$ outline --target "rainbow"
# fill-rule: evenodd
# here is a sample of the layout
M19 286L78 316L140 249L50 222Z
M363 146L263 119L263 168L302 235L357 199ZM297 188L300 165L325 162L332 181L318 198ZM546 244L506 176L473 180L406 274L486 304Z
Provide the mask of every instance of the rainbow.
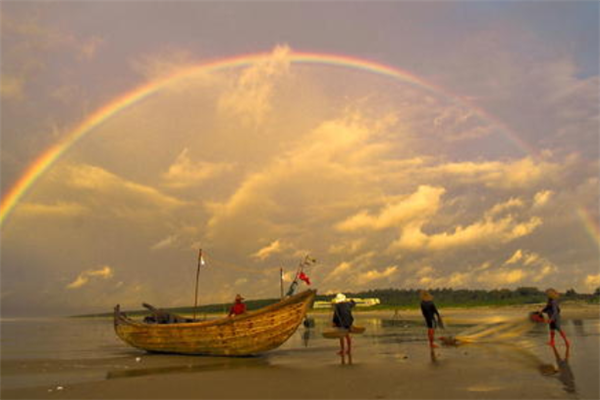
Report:
M28 191L47 170L80 139L101 125L112 116L122 111L157 92L168 85L173 84L193 74L202 72L207 73L250 66L260 61L264 61L272 57L272 53L258 53L217 60L181 69L166 77L144 84L106 104L88 117L69 133L59 142L43 152L29 165L23 174L4 196L0 204L0 226L4 224L7 218L15 207ZM408 72L379 63L362 59L339 55L290 51L286 56L291 63L336 66L356 69L385 76L406 82L451 99L466 106L502 130L516 146L527 154L534 155L536 151L503 123L467 101L455 95L450 95L447 91Z

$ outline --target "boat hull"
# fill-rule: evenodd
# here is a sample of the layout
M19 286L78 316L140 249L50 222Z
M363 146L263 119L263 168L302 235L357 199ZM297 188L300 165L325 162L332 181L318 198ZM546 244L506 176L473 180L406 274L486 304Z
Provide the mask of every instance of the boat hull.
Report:
M309 290L285 299L278 303L234 317L229 317L217 320L187 323L165 324L149 324L133 321L122 314L117 306L115 310L114 325L116 334L124 341L134 347L152 352L218 356L242 356L259 354L279 347L294 333L310 308L316 294L316 290Z

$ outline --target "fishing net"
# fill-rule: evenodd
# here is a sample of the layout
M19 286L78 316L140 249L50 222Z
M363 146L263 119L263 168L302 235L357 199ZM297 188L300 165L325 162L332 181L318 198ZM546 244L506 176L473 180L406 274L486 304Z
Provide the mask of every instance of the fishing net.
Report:
M471 343L474 342L493 342L504 341L522 336L533 328L535 324L530 318L518 318L490 325L488 324L478 325L464 331L455 336L456 341Z

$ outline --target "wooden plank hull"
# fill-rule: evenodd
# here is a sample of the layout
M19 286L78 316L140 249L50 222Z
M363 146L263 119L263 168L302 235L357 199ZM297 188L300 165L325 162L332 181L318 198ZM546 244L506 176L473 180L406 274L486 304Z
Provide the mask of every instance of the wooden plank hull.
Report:
M316 290L308 290L269 306L231 318L225 318L213 321L169 324L149 324L133 321L122 314L117 305L115 309L114 324L116 334L125 342L137 348L153 352L219 356L241 356L259 354L278 347L286 341L296 330L310 308L316 294Z

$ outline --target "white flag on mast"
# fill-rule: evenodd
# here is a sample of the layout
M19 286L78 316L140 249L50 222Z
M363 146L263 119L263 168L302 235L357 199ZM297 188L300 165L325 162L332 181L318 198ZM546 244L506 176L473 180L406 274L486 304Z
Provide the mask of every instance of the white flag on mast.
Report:
M199 251L199 256L198 261L200 266L204 266L206 264L204 259L203 256L203 252L201 248Z

